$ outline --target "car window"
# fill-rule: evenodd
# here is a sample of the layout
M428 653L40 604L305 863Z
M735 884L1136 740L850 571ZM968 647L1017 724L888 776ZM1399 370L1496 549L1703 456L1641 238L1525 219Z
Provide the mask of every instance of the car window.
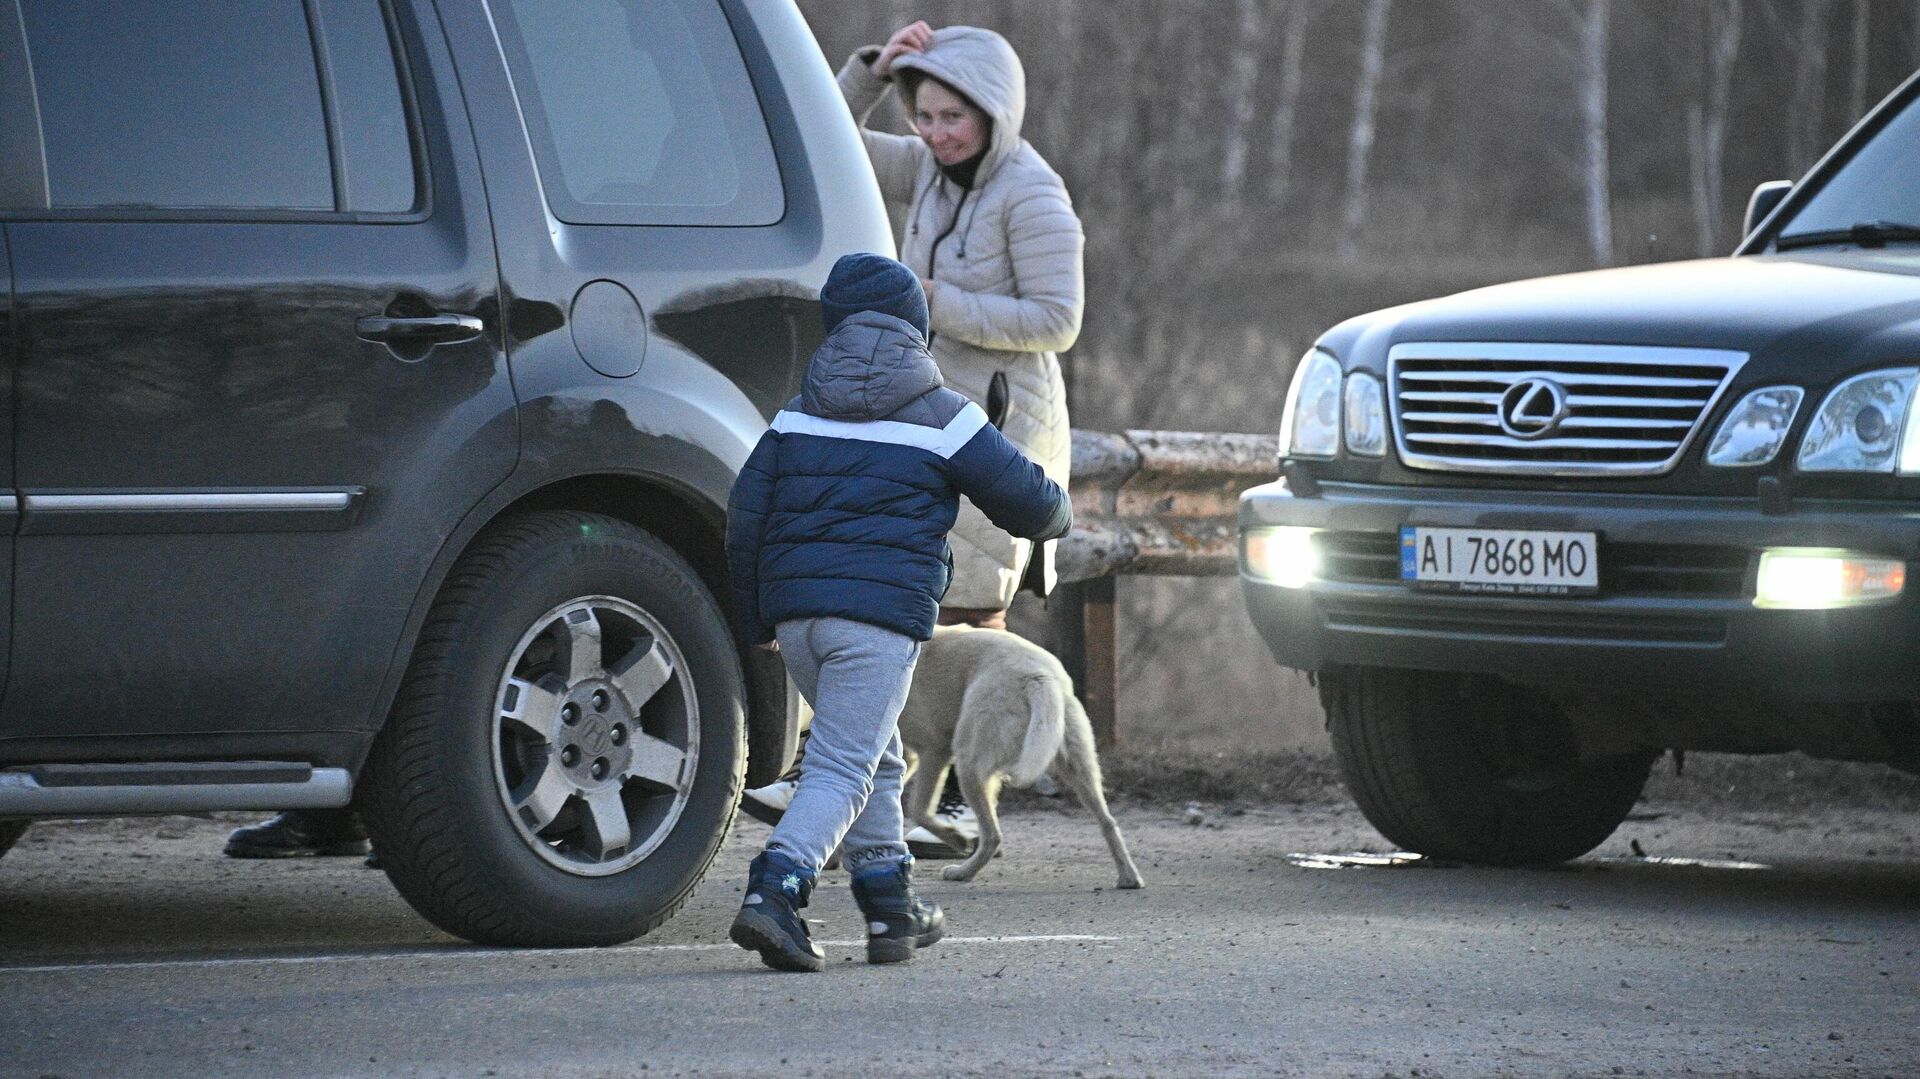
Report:
M535 149L549 204L556 217L572 223L762 225L777 222L784 213L784 197L767 129L730 25L714 0L495 0L493 9Z
M297 0L60 0L22 0L20 6L41 114L49 195L53 208L99 207L333 210L335 201L322 96L304 6Z
M313 6L318 15L319 47L329 73L333 99L333 120L340 137L341 208L358 212L405 212L415 207L417 186L408 112L401 93L400 73L385 11L379 0L320 0Z
M1913 181L1920 172L1920 98L1893 118L1830 177L1777 233L1784 238L1800 234L1848 229L1863 223L1920 225L1920 185Z

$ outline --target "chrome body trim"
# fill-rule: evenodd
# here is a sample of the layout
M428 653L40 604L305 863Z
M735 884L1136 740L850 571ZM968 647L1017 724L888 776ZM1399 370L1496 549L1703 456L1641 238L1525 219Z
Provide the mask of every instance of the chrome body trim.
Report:
M352 778L343 768L314 768L310 780L298 783L238 783L87 786L43 786L32 776L22 771L0 771L0 816L51 817L91 814L111 815L235 810L260 811L343 807L351 800Z
M28 512L52 513L69 512L238 512L339 511L351 506L355 494L348 490L298 492L228 492L53 494L28 493L23 497Z

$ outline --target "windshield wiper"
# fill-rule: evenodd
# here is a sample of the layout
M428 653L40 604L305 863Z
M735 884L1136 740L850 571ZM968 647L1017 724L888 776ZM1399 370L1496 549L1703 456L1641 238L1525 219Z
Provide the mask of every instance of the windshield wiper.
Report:
M1850 243L1869 248L1882 247L1892 241L1920 241L1920 226L1886 221L1858 222L1845 229L1819 230L1780 236L1776 239L1775 248L1782 251L1802 247L1844 243Z

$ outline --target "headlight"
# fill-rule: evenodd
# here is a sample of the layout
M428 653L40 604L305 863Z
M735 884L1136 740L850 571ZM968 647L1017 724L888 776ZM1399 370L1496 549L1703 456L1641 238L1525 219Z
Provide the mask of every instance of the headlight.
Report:
M1732 409L1711 441L1706 463L1717 466L1759 466L1771 462L1782 446L1805 393L1800 387L1782 386L1755 390L1747 395Z
M1374 376L1365 372L1357 372L1347 377L1344 398L1344 418L1345 444L1348 451L1358 455L1380 457L1385 453L1386 431L1385 402L1381 382Z
M1340 425L1342 370L1339 361L1326 353L1314 350L1302 358L1292 381L1283 412L1280 434L1281 453L1285 456L1331 458L1337 454L1341 432Z
M1914 367L1870 372L1852 377L1836 386L1822 403L1799 448L1796 467L1805 472L1842 472L1891 473L1897 466L1920 465L1920 446L1914 446L1911 462L1903 444L1902 430L1915 426L1906 422L1916 375Z

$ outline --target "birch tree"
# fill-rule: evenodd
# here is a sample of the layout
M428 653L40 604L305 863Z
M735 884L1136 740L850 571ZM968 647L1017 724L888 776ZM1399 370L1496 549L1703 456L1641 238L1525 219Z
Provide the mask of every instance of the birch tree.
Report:
M1868 0L1855 0L1853 14L1848 120L1849 124L1857 121L1866 112L1871 38L1871 7Z
M1613 263L1613 228L1609 178L1610 174L1608 138L1608 77L1610 0L1589 0L1581 33L1581 109L1584 133L1584 187L1589 245L1595 262L1603 266Z
M1698 254L1704 257L1720 250L1719 221L1723 208L1723 165L1733 68L1738 56L1741 32L1741 9L1739 0L1711 0L1705 9L1706 51L1701 100L1688 108L1688 141L1691 199L1694 215Z
M1318 5L1318 0L1295 0L1289 5L1281 37L1280 64L1280 85L1274 110L1270 171L1267 188L1268 199L1277 208L1283 205L1290 192L1294 161L1292 147L1304 80L1305 46L1308 22Z
M1343 228L1339 246L1340 258L1351 259L1358 254L1359 234L1366 218L1368 168L1376 130L1379 85L1383 68L1390 0L1368 0L1352 121L1349 131Z
M1228 121L1223 135L1225 144L1221 156L1221 183L1224 199L1233 204L1242 200L1252 127L1256 113L1255 86L1259 70L1261 35L1261 0L1237 0L1238 18L1227 82Z
M1789 167L1796 174L1807 170L1824 147L1827 138L1824 125L1826 90L1829 4L1824 0L1800 0L1798 27L1791 33L1794 59L1791 102L1788 120L1789 140Z

